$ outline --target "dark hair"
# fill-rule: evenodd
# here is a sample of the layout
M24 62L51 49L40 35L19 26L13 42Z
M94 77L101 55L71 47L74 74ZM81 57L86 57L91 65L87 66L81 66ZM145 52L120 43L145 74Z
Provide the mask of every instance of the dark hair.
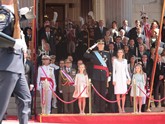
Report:
M117 59L118 57L118 53L119 51L123 51L123 57L121 58L125 58L125 53L123 49L118 49L117 52Z

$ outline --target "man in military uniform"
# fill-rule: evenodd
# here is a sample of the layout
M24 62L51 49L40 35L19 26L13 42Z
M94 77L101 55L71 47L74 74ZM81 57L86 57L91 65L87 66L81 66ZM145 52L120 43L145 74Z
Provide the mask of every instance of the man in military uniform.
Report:
M41 66L38 68L37 83L37 90L41 91L40 92L41 102L42 114L50 114L51 112L51 101L53 96L52 95L55 90L56 92L56 84L55 79L54 68L50 66L50 58L51 60L50 56L46 55L44 55L43 54L42 59L43 66Z
M59 79L59 92L62 93L63 93L63 97L64 101L68 101L66 102L73 100L74 84L74 80L76 73L76 69L72 68L72 62L68 59L66 59L65 62L65 66L63 70L60 70ZM73 113L73 103L69 104L64 104L64 113Z
M0 47L0 96L0 123L7 109L11 94L13 92L16 98L16 103L17 103L19 123L22 124L27 124L28 122L28 115L30 111L31 97L28 85L25 76L24 71L23 54L23 50L26 51L26 44L24 40L20 39L15 39L15 43L13 47ZM13 36L13 32L12 21L14 20L13 9L14 11L12 4L13 4L13 0L1 0L0 13L0 31L9 36ZM2 41L0 41L0 42L4 42Z
M92 51L92 50L96 45L89 48L87 51L84 55L85 58L90 59L93 63L94 64L93 69L92 82L94 86L100 94L104 97L106 96L107 78L108 80L109 74L110 60L109 53L105 51L104 50L104 41L101 39L99 39L97 43L98 50ZM94 94L94 102L96 106L95 107L95 112L101 113L105 112L105 101L100 98L97 94Z

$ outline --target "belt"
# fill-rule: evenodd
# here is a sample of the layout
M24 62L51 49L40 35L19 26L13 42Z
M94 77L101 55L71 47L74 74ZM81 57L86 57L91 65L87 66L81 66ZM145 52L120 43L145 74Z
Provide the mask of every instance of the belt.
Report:
M106 71L106 75L108 78L109 74L109 71L107 67L99 65L94 65L94 67L93 68L98 70L102 70Z
M50 78L42 77L41 76L40 81L45 81L47 78L47 82L48 80L52 88L54 87L54 83L52 79Z

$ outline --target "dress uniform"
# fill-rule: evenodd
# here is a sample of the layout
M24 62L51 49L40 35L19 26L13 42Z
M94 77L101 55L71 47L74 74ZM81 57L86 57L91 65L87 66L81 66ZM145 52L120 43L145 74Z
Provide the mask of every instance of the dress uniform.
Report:
M76 69L72 68L71 65L72 64L66 66L66 68L65 66L63 70L60 70L59 75L59 92L62 92L64 101L69 101L73 100L73 99L72 95L73 97L74 88L73 83L74 85L74 80L76 73ZM69 104L64 104L64 113L73 113L73 103ZM68 60L69 59L65 60L65 64L72 63Z
M90 47L84 55L85 58L90 59L93 63L94 67L93 65L93 70L92 74L93 72L91 79L92 77L92 82L95 87L102 96L104 97L106 96L106 92L107 80L109 75L110 61L109 53L108 52L103 50L99 51L100 50L92 51L91 52ZM101 99L100 98L97 94L94 94L94 103L96 106L95 105L96 112L105 112L105 101ZM100 41L99 39L98 44L104 44L104 43L101 39ZM102 64L105 63L105 65ZM99 56L101 57L98 57Z
M21 124L27 124L28 122L28 118L30 111L31 97L28 86L25 76L24 72L23 53L22 49L26 50L26 44L24 40L22 39L15 39L15 43L14 47L0 47L0 123L6 111L12 92L13 92L16 98L16 102L18 110L18 114L19 122ZM9 5L4 5L2 0L2 4L0 7L0 32L1 32L9 36L13 36L13 32L14 28L13 29L12 25L14 18L13 10L13 6Z
M50 65L46 65L46 64L44 65L39 67L38 69L37 84L37 90L41 91L40 92L41 102L42 114L50 114L51 110L51 105L52 95L52 91L53 93L56 89L55 77L54 72L54 68L50 67ZM43 55L42 60L49 59L51 58L47 55Z

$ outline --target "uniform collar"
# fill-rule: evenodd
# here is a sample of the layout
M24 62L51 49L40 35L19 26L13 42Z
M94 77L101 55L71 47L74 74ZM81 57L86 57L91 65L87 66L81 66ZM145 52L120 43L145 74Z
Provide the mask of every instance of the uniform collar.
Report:
M1 5L3 6L10 10L13 14L14 13L14 9L13 5Z

